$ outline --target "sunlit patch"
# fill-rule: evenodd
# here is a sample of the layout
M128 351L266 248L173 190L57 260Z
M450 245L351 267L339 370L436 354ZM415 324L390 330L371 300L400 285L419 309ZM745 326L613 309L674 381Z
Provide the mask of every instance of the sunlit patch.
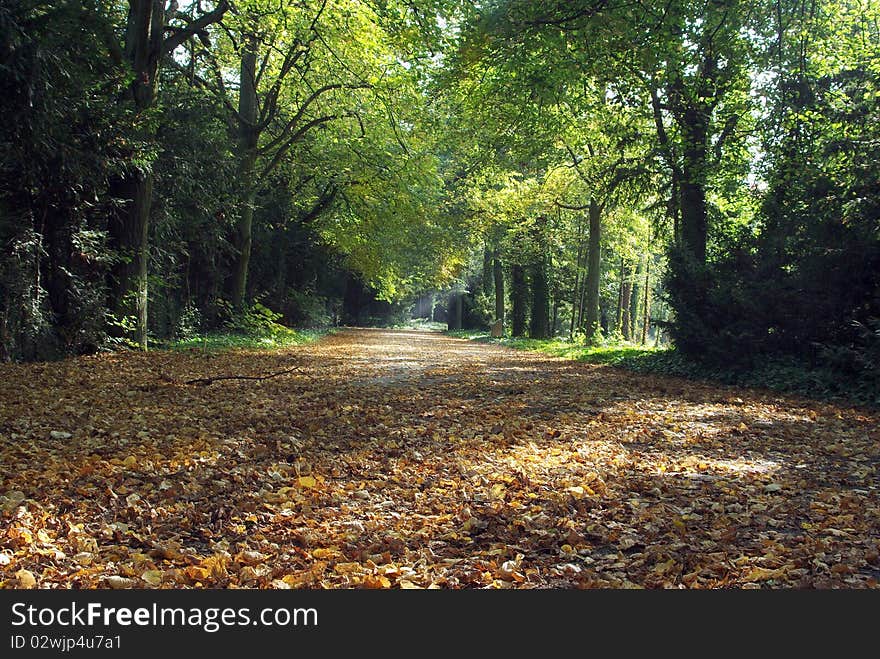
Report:
M712 462L715 469L734 473L765 474L771 474L777 472L781 467L778 462L770 460L717 460Z

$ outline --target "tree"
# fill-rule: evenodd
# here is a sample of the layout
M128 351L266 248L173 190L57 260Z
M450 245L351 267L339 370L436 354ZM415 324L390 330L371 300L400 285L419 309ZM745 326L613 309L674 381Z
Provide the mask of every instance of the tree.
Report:
M229 8L228 0L219 0L211 10L197 15L178 11L178 3L155 0L130 0L122 44L116 41L111 29L106 31L110 51L115 59L129 68L130 82L120 101L131 115L137 132L130 138L139 146L129 153L129 163L112 181L111 194L118 202L119 210L108 225L112 245L119 255L109 280L109 307L119 320L134 317L133 339L144 350L147 346L147 332L149 229L150 212L153 194L153 178L148 150L155 138L156 128L149 114L158 97L160 64L164 58L173 54L177 48L196 35L203 38L207 27L219 21Z

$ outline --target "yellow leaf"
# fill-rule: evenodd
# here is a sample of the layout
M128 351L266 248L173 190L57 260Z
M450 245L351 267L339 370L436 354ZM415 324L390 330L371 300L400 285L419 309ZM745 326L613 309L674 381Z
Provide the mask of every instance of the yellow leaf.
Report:
M123 466L127 469L132 469L137 466L138 462L136 457L130 454L123 462Z
M317 481L314 477L310 476L302 476L297 479L297 481L300 487L313 488L317 486Z
M140 577L147 583L153 586L157 586L161 584L163 579L163 572L158 570L146 570Z
M506 489L503 484L498 483L491 488L490 492L490 496L494 499L503 499L505 495Z
M744 581L752 582L779 578L783 576L786 570L782 569L770 569L758 567L753 567L744 577Z
M405 579L398 580L398 586L402 589L422 589L424 588L410 581Z
M330 558L338 553L334 548L317 548L312 551L312 557L318 559L323 559Z
M292 574L289 574L282 577L281 581L285 584L291 587L297 587L301 585L303 581L303 577Z
M228 555L224 555L218 553L203 560L202 564L214 578L221 578L226 576L227 572L226 566L228 561Z
M194 581L205 581L209 579L210 575L210 571L205 568L197 566L187 566L184 571L187 576Z
M375 589L385 589L390 588L391 584L390 580L387 577L379 575L367 575L364 580L363 584L366 588Z
M361 570L361 565L356 562L343 562L338 564L337 563L333 570L339 574L350 574Z

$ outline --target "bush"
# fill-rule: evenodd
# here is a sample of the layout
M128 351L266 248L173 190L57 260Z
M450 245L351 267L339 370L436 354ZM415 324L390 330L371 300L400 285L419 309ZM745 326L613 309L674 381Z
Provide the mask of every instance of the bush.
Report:
M304 328L313 327L326 327L334 323L328 308L328 299L310 291L301 291L290 289L287 293L282 309L283 315L291 326Z
M196 337L202 332L203 326L203 319L201 311L195 304L189 303L183 309L176 325L175 332L175 337L179 340L188 340Z
M273 311L258 301L240 310L235 309L227 300L218 300L217 304L223 321L223 326L227 331L253 337L270 337L290 330L278 322L284 315Z

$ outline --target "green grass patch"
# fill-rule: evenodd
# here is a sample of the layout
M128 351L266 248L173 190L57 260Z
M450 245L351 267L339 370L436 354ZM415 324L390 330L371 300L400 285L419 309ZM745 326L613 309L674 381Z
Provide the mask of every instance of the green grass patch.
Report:
M788 357L768 357L759 364L750 368L711 365L688 359L673 348L660 349L623 343L589 346L558 338L545 340L521 338L492 339L488 332L475 330L446 331L449 336L511 347L589 363L612 365L640 373L673 376L743 387L766 389L781 393L800 395L805 397L876 408L880 407L880 376L867 377L863 374L846 373L834 368L808 365Z
M481 342L492 343L516 349L532 351L583 362L607 364L618 364L662 351L646 346L640 346L624 343L614 343L592 346L574 342L562 338L546 339L510 338L493 339L488 332L479 330L457 330L445 332L449 336Z
M214 332L168 343L163 348L174 351L191 351L195 350L210 353L232 350L272 350L310 343L329 333L330 330L296 330L279 326L272 333L254 334L248 334L233 332Z

